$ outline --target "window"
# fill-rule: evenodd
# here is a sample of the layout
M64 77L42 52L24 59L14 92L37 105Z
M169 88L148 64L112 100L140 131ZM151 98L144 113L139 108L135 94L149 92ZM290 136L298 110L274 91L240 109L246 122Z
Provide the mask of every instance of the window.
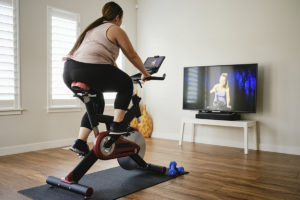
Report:
M20 103L20 97L19 84L20 80L19 73L19 56L18 25L18 0L0 0L0 110L0 114L21 114Z
M79 100L73 96L73 94L69 88L65 84L63 80L63 73L64 63L61 59L66 56L73 46L78 36L79 30L79 18L80 18L78 14L58 9L50 7L48 7L48 72L48 111L50 112L73 111L77 111L81 110Z

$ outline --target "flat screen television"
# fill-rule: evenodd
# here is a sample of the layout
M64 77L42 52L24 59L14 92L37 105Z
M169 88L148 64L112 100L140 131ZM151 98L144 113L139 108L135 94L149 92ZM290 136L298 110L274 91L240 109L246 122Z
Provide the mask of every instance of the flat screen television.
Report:
M183 109L194 110L199 110L199 112L219 112L242 113L256 113L257 83L257 76L258 64L235 64L233 65L224 65L206 66L184 67L183 105Z

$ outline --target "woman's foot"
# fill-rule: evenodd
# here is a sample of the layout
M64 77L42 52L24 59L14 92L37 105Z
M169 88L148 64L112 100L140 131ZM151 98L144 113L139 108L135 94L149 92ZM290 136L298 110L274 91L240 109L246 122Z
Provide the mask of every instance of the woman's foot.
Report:
M128 132L128 125L125 125L121 122L112 122L110 125L110 134L113 135L120 135L124 134Z
M80 156L85 156L89 153L90 149L89 151L89 145L88 147L87 142L80 139L75 140L75 143L70 147L68 148L72 151L76 153Z

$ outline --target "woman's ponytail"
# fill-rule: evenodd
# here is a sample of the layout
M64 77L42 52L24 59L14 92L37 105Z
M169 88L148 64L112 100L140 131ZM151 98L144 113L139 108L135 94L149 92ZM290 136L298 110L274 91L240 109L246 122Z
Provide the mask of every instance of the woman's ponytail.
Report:
M102 24L103 24L103 23L105 19L105 17L101 17L99 18L92 23L87 27L86 28L80 35L77 40L73 47L69 53L69 55L71 55L78 49L82 42L87 32L92 29Z
M104 23L104 21L108 21L112 20L117 16L119 16L121 19L123 15L123 11L122 9L119 5L114 2L108 2L103 6L102 11L103 16L99 18L92 23L81 33L73 47L69 53L70 56L78 49L84 39L85 36L88 31Z

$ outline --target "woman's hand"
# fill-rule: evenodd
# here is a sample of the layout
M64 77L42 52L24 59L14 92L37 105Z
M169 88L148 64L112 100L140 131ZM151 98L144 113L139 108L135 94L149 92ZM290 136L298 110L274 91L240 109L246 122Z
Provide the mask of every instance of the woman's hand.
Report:
M63 56L62 61L67 61L71 59L70 57L64 57Z
M62 61L65 61L70 60L72 55L69 54L65 56L62 58Z
M147 79L146 81L146 78L152 76L150 74L146 72L147 73L143 73L141 78L143 82L148 81Z

